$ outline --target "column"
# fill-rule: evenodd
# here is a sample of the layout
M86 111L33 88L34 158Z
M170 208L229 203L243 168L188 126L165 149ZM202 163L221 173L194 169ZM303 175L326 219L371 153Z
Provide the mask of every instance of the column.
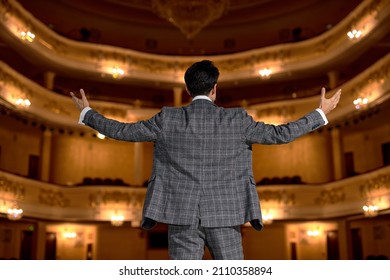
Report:
M135 142L134 145L134 183L138 185L142 185L143 183L142 179L143 169L143 143L141 142Z
M46 71L45 73L44 71L44 87L50 90L53 90L54 86L55 73L50 71Z
M329 85L331 89L333 89L337 87L339 80L339 72L335 71L330 71L332 72L328 72Z
M180 107L182 104L182 91L183 91L181 87L175 87L173 88L174 96L174 106L176 107Z
M344 160L342 142L340 130L339 128L333 128L331 131L332 148L333 158L333 166L334 180L339 180L343 178L344 178L343 169L344 171L344 165L343 158Z
M50 169L52 138L52 132L46 129L43 133L41 144L41 152L40 150L41 155L40 176L41 181L49 182L50 176Z
M42 222L37 222L35 225L35 231L34 229L36 236L36 245L35 243L36 249L36 254L35 256L37 260L44 260L45 258L46 237L46 224Z
M340 247L339 245L340 252L339 250L340 256L340 260L348 260L350 255L349 248L350 247L349 243L350 237L351 239L350 233L350 229L348 225L349 222L345 219L338 221L338 231L339 241Z

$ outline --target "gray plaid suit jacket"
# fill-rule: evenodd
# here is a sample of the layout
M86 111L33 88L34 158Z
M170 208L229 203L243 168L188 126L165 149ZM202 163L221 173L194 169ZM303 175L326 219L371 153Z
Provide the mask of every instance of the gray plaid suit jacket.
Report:
M134 142L154 141L154 155L152 172L149 182L143 210L143 228L150 228L157 222L179 225L190 225L199 220L203 227L219 227L240 225L250 221L253 227L259 231L262 227L262 219L259 200L252 171L252 144L278 144L287 143L323 125L324 121L319 112L313 111L296 121L283 125L276 126L254 121L243 108L222 108L207 100L199 99L182 108L165 107L149 120L132 123L123 123L108 119L94 110L88 111L84 118L84 123L110 138Z

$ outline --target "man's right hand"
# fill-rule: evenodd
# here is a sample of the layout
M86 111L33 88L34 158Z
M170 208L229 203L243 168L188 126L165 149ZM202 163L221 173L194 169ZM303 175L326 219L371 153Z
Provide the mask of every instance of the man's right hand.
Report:
M326 114L327 114L334 109L337 105L339 101L341 93L341 89L340 89L330 98L329 99L325 98L325 88L322 88L321 93L321 97L320 104L319 108Z
M85 93L83 89L80 89L81 98L76 97L74 93L72 92L70 92L70 94L74 103L79 110L82 111L85 107L89 107L89 103L86 97Z

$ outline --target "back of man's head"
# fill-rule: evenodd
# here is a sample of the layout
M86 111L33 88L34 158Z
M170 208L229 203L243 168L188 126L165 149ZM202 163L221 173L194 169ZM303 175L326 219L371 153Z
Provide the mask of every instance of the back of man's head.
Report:
M208 95L209 93L217 82L219 76L219 72L218 68L214 66L212 62L208 60L204 60L195 63L186 70L184 77L187 89L193 98L198 95Z

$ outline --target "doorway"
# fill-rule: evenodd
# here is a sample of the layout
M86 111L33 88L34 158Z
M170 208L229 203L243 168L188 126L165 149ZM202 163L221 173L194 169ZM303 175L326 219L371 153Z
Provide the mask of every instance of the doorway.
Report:
M56 258L56 233L54 232L46 232L45 252L45 260L55 260Z
M327 255L327 259L330 260L339 260L340 257L339 252L339 244L338 231L336 230L332 231L327 231L326 233Z

